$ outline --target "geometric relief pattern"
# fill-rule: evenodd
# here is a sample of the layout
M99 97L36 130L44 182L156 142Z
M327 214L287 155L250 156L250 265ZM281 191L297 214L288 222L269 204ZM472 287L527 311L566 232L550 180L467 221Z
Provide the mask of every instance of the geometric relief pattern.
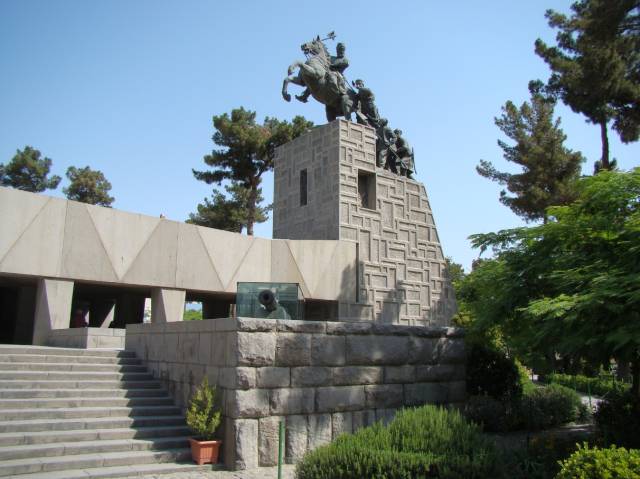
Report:
M259 238L146 216L0 187L0 274L17 274L101 283L117 283L139 286L218 292L235 292L237 281L269 282L273 280L300 283L307 298L334 300L341 296L340 277L355 261L355 249L352 244L340 244L338 249L335 241L292 242Z
M85 205L77 202L68 202L65 221L64 243L62 250L62 260L61 273L63 277L93 280L111 281L115 283L119 279L103 243Z
M131 260L130 265L122 278L124 282L135 284L145 283L152 286L160 286L168 284L175 284L177 267L178 233L178 223L170 221L159 220L157 226L149 236L146 241Z
M41 197L35 202L26 201L25 195L34 195L15 190L7 195L14 198L15 203L1 201L0 214L7 214L7 221L3 218L0 228L0 243L3 247L0 251L0 270L24 274L37 274L41 272L46 275L53 276L59 274L60 264L60 255L51 253L61 249L63 238L63 223L57 220L60 216L64 217L65 201L53 198ZM15 208L15 204L25 205L24 215L21 219L15 214L15 210L21 213L22 208ZM3 197L8 189L3 189Z
M176 273L176 287L186 289L194 289L216 291L224 291L225 289L217 271L205 246L200 233L201 228L194 225L184 224L180 224L178 228L178 246L177 261L178 267ZM186 267L179 267L182 265L189 265Z
M233 282L233 280L252 245L255 239L254 237L242 236L234 233L208 228L198 228L198 232L207 254L208 261L214 269L220 281L223 290L226 291Z
M373 130L353 123L341 122L340 139L340 217L341 239L349 238L358 242L362 267L360 297L373 306L373 319L380 322L414 325L448 325L456 309L452 286L446 276L446 265L436 230L425 187L420 183L375 167L375 155L370 155L366 139L370 136L370 143L376 139ZM362 171L376 171L376 200L375 209L363 208L358 187L358 173Z
M274 233L275 237L312 240L327 237L305 221L310 220L328 232L338 231L336 239L355 242L358 246L358 302L371 305L368 319L381 322L417 325L447 325L456 308L452 287L447 277L444 258L424 185L376 167L376 137L373 129L341 119L313 130L278 149L275 160ZM298 181L303 168L307 170L307 204L301 206ZM361 192L359 180L375 178L374 193L367 187ZM313 264L314 259L297 256L296 260L300 265ZM315 290L323 284L320 274L313 284ZM374 194L375 201L369 198L365 209L363 196ZM318 256L325 262L327 256Z
M286 242L293 261L297 267L304 283L310 291L310 296L313 296L316 291L320 290L327 280L335 275L336 269L335 255L339 244L335 242L319 242L314 246L315 250L311 253L303 248L302 243L288 241Z
M19 239L34 220L41 212L50 199L44 196L38 196L36 201L23 201L23 197L26 193L6 187L0 187L3 199L0 203L0 218L2 218L2 227L3 233L0 237L0 262L4 258L11 248ZM23 208L14 208L15 203L23 205Z
M112 209L87 205L83 205L87 209L93 225L108 256L117 278L122 279L151 237L161 220L157 218L130 213L120 212Z

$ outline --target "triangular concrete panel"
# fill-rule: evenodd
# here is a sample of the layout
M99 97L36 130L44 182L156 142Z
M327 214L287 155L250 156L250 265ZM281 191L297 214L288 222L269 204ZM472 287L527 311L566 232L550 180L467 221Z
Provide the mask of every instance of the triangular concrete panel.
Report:
M237 288L237 282L271 282L271 240L258 238L254 238L250 247L239 264L233 276L227 285L226 292L235 292Z
M142 248L122 279L126 283L168 287L172 288L176 286L178 228L179 223L171 221L160 221L158 225Z
M294 282L299 283L305 297L313 297L313 289L311 289L299 267L298 264L291 251L288 240L273 240L271 246L271 263L272 281L277 282Z
M60 268L64 234L65 201L46 197L46 203L40 210L7 252L0 264L0 269L4 272L12 272L45 276L55 276L59 274Z
M161 219L137 214L128 213L98 206L89 206L88 210L115 271L118 279L122 279L133 263L157 227Z
M117 277L110 260L85 204L74 202L68 202L67 206L64 238L64 244L62 250L61 276L71 278L105 281L117 281Z
M318 287L325 283L329 282L333 288L338 278L334 278L336 265L334 258L335 253L338 243L334 241L319 241L297 242L288 241L288 246L294 259L310 290L311 297L318 297L317 293Z
M51 198L41 195L36 195L11 188L0 187L0 218L2 218L2 235L0 235L0 261L38 215ZM15 205L20 205L20 208L16 208Z
M217 271L198 231L202 227L186 224L180 224L178 228L178 269L176 273L176 287L184 289L194 289L216 291L224 291L225 288L220 279Z
M224 290L229 291L232 285L235 292L235 286L232 282L256 238L235 233L209 228L198 228L198 232L207 251L210 259L216 270Z

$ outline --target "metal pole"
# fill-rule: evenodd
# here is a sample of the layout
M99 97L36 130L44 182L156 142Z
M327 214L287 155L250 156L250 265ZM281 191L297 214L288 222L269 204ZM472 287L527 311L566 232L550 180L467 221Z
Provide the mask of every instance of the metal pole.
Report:
M279 437L278 460L278 469L277 478L280 479L282 478L282 464L283 448L284 426L284 422L280 420L279 425Z

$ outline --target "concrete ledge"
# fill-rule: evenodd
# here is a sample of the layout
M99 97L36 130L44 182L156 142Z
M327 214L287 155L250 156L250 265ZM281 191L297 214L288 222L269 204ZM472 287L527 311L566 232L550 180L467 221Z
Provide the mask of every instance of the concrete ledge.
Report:
M89 327L87 328L76 328L51 330L48 335L47 342L47 346L63 347L85 349L99 349L103 348L114 349L124 349L125 345L126 331L123 329L110 329Z

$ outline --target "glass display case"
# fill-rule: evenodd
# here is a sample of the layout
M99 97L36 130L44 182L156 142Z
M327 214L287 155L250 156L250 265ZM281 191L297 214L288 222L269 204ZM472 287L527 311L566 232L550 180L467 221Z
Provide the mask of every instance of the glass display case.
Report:
M237 282L236 313L237 317L304 320L304 297L298 283L275 283L253 282Z

